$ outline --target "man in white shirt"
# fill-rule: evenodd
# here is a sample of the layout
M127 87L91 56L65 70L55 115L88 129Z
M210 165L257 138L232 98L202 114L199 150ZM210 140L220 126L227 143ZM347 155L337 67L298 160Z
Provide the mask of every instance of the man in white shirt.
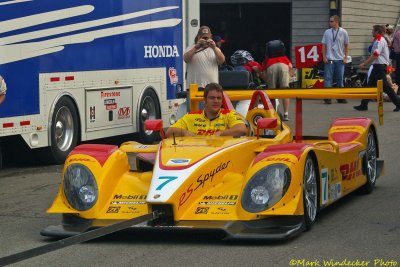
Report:
M398 27L393 37L392 44L395 54L395 71L396 83L399 84L400 84L400 30Z
M359 66L359 68L363 68L367 65L372 64L373 66L368 82L368 86L375 87L378 80L383 80L383 90L388 96L392 102L395 106L394 112L400 111L400 99L393 90L387 79L387 67L389 64L389 51L387 43L385 37L384 39L385 27L382 25L374 25L373 28L372 33L374 40L371 51L371 55L363 62ZM355 110L364 111L368 110L368 99L363 99L360 105L354 107Z
M195 43L186 49L183 58L187 66L187 86L190 86L190 84L198 84L200 88L205 86L210 83L219 83L218 70L218 65L222 64L225 60L225 56L221 51L216 45L216 43L212 40L212 36L210 28L206 26L202 26L198 31L198 33L195 39Z

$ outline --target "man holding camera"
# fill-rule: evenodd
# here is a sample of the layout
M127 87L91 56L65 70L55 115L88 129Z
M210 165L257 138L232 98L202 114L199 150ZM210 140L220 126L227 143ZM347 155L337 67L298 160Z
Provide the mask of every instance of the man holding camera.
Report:
M225 60L225 56L221 51L216 45L216 43L212 40L212 36L210 28L206 26L202 26L198 31L198 33L195 39L195 44L187 48L184 54L183 58L187 66L187 74L186 78L188 87L191 84L198 84L200 88L205 86L210 83L219 83L218 74L218 65L222 64Z

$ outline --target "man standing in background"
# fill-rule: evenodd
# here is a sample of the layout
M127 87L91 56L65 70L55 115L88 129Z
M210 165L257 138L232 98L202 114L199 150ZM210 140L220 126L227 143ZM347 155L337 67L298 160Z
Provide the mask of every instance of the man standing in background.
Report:
M395 74L396 84L400 85L400 29L397 29L393 37L392 44L395 54L395 59L394 57L395 63Z
M324 88L332 88L333 78L335 78L336 83L336 87L344 87L343 84L345 64L347 63L347 59L349 50L349 39L347 31L341 27L339 27L340 19L338 15L334 15L330 17L329 23L331 28L326 30L323 36L322 41L322 51L324 66ZM340 103L347 103L346 99L338 99L337 102ZM324 99L325 104L331 104L331 99Z
M363 62L358 66L362 69L367 65L372 64L373 66L368 82L368 86L375 87L378 80L383 80L383 90L388 96L392 102L395 106L394 112L400 111L400 98L396 94L387 79L387 67L389 64L389 51L387 43L385 37L384 39L385 27L382 25L374 25L373 28L372 33L374 40L371 51L371 55ZM361 111L365 111L368 110L368 104L370 100L364 98L359 106L354 106L354 109Z
M186 78L188 87L191 84L198 84L200 88L205 86L210 83L219 83L218 70L218 66L222 64L225 60L225 57L212 38L212 34L210 28L206 26L202 26L198 31L198 33L195 39L195 43L186 49L183 58L187 66L187 76Z

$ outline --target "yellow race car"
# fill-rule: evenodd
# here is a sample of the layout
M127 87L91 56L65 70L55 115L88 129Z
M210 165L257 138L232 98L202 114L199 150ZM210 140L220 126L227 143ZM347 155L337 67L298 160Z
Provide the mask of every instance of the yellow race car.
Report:
M141 228L158 227L223 229L229 238L246 238L287 239L311 228L317 218L319 211L355 190L361 190L367 193L371 192L383 168L383 161L378 160L379 152L376 125L369 118L337 118L331 125L327 137L308 140L299 135L301 128L297 123L295 136L286 124L281 121L265 91L251 91L251 99L246 118L254 135L238 138L214 136L163 138L158 145L147 145L134 142L126 142L119 147L111 145L85 144L75 148L65 162L62 180L57 196L47 212L63 214L62 225L46 227L40 234L47 236L72 236L95 228L108 226L120 222L139 218L132 227ZM162 120L146 121L147 129L162 132ZM304 98L311 98L317 91L304 92ZM237 100L239 93L234 92L229 96ZM331 94L333 98L343 98L347 96ZM229 107L229 99L225 98L224 104ZM285 92L268 92L272 95ZM301 114L301 105L296 111ZM197 96L191 95L192 102Z

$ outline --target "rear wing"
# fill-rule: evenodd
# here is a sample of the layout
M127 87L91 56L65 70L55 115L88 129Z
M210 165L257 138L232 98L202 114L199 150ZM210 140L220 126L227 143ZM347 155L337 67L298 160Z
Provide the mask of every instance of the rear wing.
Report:
M303 125L302 116L302 103L303 99L375 99L377 102L378 110L379 124L383 126L383 81L379 80L377 83L377 87L359 88L350 88L308 89L270 89L262 90L267 94L270 99L289 98L296 100L295 129L295 140L298 141L302 139L302 123ZM191 84L189 91L189 110L194 111L199 109L199 103L203 101L203 91L199 91L197 84ZM229 88L223 90L228 96L231 101L250 100L252 97L254 90L249 89L243 90L231 90Z

